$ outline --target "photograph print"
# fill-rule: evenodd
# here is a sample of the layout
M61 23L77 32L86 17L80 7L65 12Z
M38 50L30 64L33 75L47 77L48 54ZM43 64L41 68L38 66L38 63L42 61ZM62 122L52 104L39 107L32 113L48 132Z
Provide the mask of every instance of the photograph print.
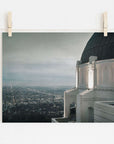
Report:
M103 33L78 33L74 32L44 33L18 33L14 32L12 37L8 38L7 33L2 33L2 43L3 61L2 65L3 69L2 73L3 77L2 86L2 122L6 123L23 122L67 123L88 122L114 122L114 33L110 33L105 38Z

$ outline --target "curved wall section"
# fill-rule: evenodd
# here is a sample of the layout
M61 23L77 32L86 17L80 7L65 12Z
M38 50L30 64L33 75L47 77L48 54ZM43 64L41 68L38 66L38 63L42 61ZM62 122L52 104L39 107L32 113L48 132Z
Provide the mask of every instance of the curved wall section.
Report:
M93 79L92 81L95 83L93 84L95 88L104 89L112 89L113 91L114 87L114 59L108 59L110 60L95 61L94 66L94 68L92 69L94 73L94 76L92 77ZM89 68L92 64L93 63L89 64L91 63L87 63L85 64L80 64L79 67L79 86L77 87L87 89L89 84L88 85L89 79L88 81L89 76L88 78L89 72L88 74Z
M97 88L105 88L114 89L114 59L109 59L111 60L105 60L96 62L96 70L97 84Z
M79 66L79 88L88 88L88 64L83 64Z

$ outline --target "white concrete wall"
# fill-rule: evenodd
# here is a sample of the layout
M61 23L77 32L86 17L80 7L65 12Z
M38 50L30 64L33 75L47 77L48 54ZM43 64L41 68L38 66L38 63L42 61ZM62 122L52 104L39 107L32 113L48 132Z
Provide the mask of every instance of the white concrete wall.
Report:
M88 109L89 107L93 107L94 103L94 92L91 90L86 90L82 92L77 95L77 102L76 117L76 121L79 122L88 122L89 118L88 113Z
M94 70L94 68L93 67L94 74L95 72L95 77L91 77L96 80L95 85L96 85L94 90L94 88L89 90L88 87L88 77L89 63L85 64L79 65L79 89L75 91L76 90L73 90L65 92L64 107L64 116L67 117L69 116L70 112L70 104L73 102L77 103L76 104L76 116L77 122L91 122L95 119L93 119L94 115L94 103L97 101L110 101L114 100L114 59L110 60L96 61L94 64L96 65ZM94 83L94 80L93 81Z
M77 122L86 122L90 121L91 118L90 117L89 109L91 108L94 109L94 105L96 101L114 101L114 91L100 90L86 90L83 92L78 94L77 97L77 114L76 112L77 118Z
M105 88L114 89L114 59L110 60L108 60L100 61L96 62L97 76L97 88Z
M82 64L84 65L80 65L79 68L79 88L88 88L88 64Z
M96 81L95 83L95 87L98 88L107 89L105 88L109 89L113 89L114 87L114 59L110 59L108 60L96 61L95 63L96 67L95 65L96 68L95 73L95 77L94 77ZM88 80L89 76L88 78L89 72L88 74L89 66L91 64L87 63L85 64L83 64L79 66L79 88L86 88L84 89L88 88L88 82L89 82ZM94 83L94 80L93 81Z
M114 101L102 102L103 101L99 102L95 102L94 109L94 121L97 122L114 122ZM113 104L113 106L111 105L109 104Z
M76 89L70 89L72 90L65 91L64 94L64 117L68 118L70 115L70 104L75 103L76 103L76 96L78 92L78 90Z

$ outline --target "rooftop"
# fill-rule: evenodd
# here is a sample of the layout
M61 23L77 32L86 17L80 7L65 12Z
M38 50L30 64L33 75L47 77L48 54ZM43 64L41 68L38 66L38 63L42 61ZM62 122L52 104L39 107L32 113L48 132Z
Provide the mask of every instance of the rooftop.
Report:
M93 35L87 43L87 44L83 52L81 57L81 61L82 63L86 63L89 62L89 57L92 56L97 56L98 59L97 60L113 59L114 57L114 33L108 33L108 36L106 37L104 37L103 33L94 33Z

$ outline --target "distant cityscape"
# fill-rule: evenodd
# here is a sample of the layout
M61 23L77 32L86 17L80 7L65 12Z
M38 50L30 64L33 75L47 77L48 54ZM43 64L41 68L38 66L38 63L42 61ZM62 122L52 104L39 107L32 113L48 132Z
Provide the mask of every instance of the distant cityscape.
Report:
M7 33L3 33L2 37L3 41L3 70L2 74L3 84L2 95L3 99L2 104L2 109L3 113L2 117L4 122L51 122L51 119L54 118L63 117L64 105L64 91L68 90L75 87L76 73L76 60L80 59L80 53L83 49L87 41L92 34L90 33L49 33L13 33L13 36L10 40L7 36Z
M52 87L54 88L46 87L28 87L10 86L4 86L3 89L3 122L51 122L51 118L62 117L63 115L63 103L64 91L71 88L72 87Z

